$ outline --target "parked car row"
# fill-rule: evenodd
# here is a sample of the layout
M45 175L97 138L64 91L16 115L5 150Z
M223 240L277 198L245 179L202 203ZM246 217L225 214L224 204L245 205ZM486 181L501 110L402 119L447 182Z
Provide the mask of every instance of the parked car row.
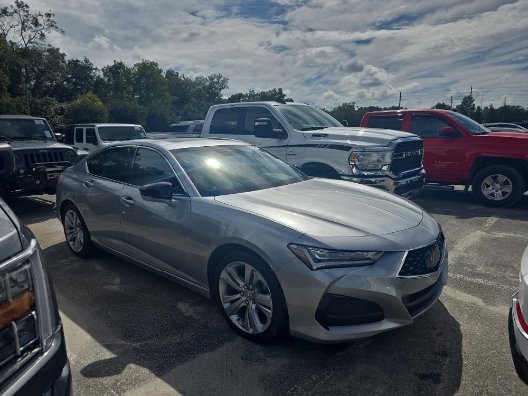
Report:
M477 199L486 204L496 206L510 206L518 203L528 188L528 134L503 132L495 133L462 114L446 110L428 109L430 110L402 110L371 112L365 114L361 122L362 127L386 128L401 130L416 134L424 140L424 164L426 172L426 182L450 185L464 185L467 189L471 187L472 192Z

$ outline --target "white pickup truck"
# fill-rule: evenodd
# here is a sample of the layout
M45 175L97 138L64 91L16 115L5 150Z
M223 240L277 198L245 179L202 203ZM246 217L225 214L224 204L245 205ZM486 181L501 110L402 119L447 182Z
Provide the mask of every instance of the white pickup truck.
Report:
M243 102L212 106L208 111L202 132L196 136L231 138L254 144L265 149L288 163L297 167L310 176L347 180L381 188L387 191L406 196L414 195L422 189L425 172L423 168L423 140L417 136L406 132L382 129L345 127L326 112L309 105L293 103L282 104L274 102Z

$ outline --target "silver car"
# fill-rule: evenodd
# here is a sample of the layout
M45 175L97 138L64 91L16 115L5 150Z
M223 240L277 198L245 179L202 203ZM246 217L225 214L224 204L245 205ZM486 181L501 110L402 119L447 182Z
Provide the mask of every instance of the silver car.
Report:
M512 298L512 304L509 315L509 332L510 346L513 360L518 376L528 385L528 247L525 251L521 261L521 269L519 275L519 288Z
M214 139L179 139L175 140L141 140L112 145L91 155L63 173L58 184L57 205L68 245L75 255L86 258L95 246L168 277L213 299L232 328L244 337L258 341L268 341L285 332L317 342L339 342L372 335L409 324L436 302L447 279L448 263L445 239L437 222L420 208L407 200L373 188L345 181L310 178L263 150L237 141Z

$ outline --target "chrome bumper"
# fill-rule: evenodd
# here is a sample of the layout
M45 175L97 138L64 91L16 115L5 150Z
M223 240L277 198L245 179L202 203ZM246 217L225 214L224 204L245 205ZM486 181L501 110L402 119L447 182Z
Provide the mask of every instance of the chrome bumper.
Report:
M341 175L341 179L375 187L396 194L407 197L413 196L419 193L423 188L425 177L425 171L423 168L419 170L414 170L405 175L400 175L400 177L392 174L370 172L363 175Z

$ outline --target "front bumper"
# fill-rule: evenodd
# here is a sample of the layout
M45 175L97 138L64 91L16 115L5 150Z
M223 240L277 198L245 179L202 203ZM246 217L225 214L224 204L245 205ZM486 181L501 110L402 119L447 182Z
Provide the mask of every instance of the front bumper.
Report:
M66 353L65 341L62 329L61 327L54 335L52 345L50 349L31 363L24 371L9 383L6 388L2 389L2 395L29 395L66 396L71 394L71 375L70 368Z
M517 292L512 298L512 307L510 310L508 326L509 324L509 339L512 356L516 370L519 376L524 382L528 383L528 333L524 332L520 325L516 310L518 298Z
M341 179L375 187L392 193L406 197L410 197L419 193L423 188L425 177L425 169L421 169L400 175L386 174L378 174L374 173L361 175L341 175Z
M394 263L403 260L404 252L389 252L373 266L319 270L311 271L299 261L283 267L276 272L283 289L287 303L290 323L290 334L319 343L333 343L368 337L379 333L411 324L414 319L429 309L440 297L443 287L447 283L448 267L448 255L446 251L437 272L426 276L412 277L400 277ZM342 317L336 317L335 308L330 308L326 315L321 315L321 310L328 309L327 302L329 297L339 296L345 303L339 302L335 306L340 306ZM350 307L348 314L341 310ZM381 308L382 316L378 315Z
M67 163L51 164L36 164L30 169L16 169L14 174L6 178L7 185L10 192L19 194L23 193L40 192L54 192L57 184L57 178L65 168L71 165L68 161Z

